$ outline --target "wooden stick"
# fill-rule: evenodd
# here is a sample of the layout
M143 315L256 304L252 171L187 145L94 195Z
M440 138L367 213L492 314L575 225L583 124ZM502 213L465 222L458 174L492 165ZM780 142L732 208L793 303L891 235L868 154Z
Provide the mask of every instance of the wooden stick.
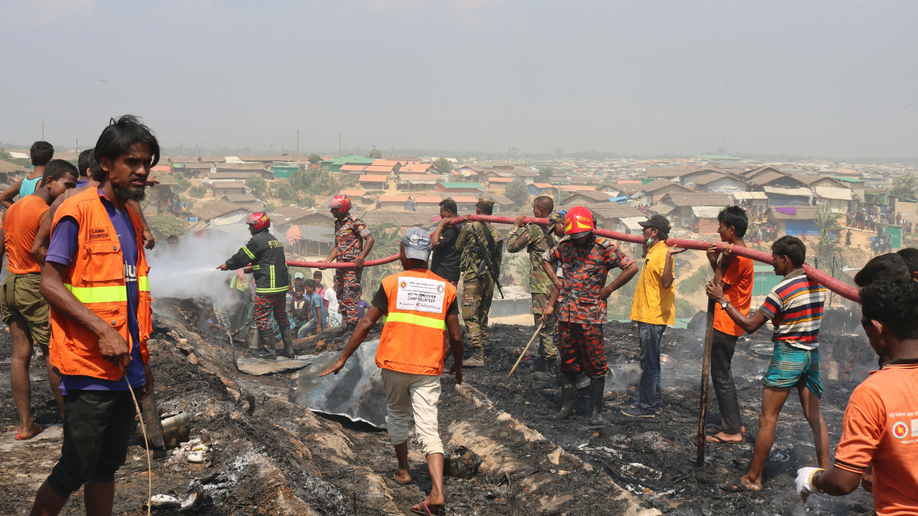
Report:
M706 436L705 432L708 397L710 362L712 353L713 335L713 326L715 305L715 301L709 298L708 301L702 370L702 376L697 443L697 455L696 464L701 467L705 462L705 448Z
M165 449L164 435L156 400L154 393L151 391L147 398L143 399L141 403L143 410L143 418L148 431L149 443L154 449L163 450Z
M538 335L544 324L544 321L539 324L533 336L527 344L524 349L520 356L511 370L507 378L509 379L517 367L528 350L530 346L535 339Z

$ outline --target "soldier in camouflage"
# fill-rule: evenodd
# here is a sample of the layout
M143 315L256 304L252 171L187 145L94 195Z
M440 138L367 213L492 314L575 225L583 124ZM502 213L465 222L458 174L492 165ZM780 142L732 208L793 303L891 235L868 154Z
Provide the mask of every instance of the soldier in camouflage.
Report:
M489 223L477 221L465 224L456 242L456 247L463 250L460 260L460 268L464 275L461 314L468 331L468 346L471 354L463 363L464 367L482 367L484 363L484 348L487 344L488 336L488 316L494 291L495 283L487 268L481 268L482 260L479 249L479 241L483 244L497 269L494 273L499 278L503 246L503 238ZM476 206L476 215L491 215L493 211L494 201L487 198L480 198Z
M551 226L545 226L523 223L524 216L519 216L508 236L507 248L510 253L516 253L526 249L530 263L530 285L533 315L536 326L542 324L539 334L539 355L546 363L546 373L536 372L534 377L541 381L552 381L557 373L559 362L559 351L553 340L557 319L555 315L546 321L542 321L543 308L548 304L553 285L552 276L543 266L542 255L556 244ZM548 218L552 212L554 205L552 198L548 196L540 196L533 200L533 215L537 218Z

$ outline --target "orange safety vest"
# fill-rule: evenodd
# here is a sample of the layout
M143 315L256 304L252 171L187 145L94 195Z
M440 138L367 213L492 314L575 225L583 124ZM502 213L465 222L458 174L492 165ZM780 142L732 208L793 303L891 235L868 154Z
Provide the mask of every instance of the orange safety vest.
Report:
M446 351L447 337L446 316L448 308L456 299L456 288L429 270L411 270L383 278L382 285L388 300L388 310L376 356L376 364L381 368L412 374L442 375ZM435 305L440 309L436 312L432 311ZM415 306L416 310L408 309L407 306ZM419 295L422 302L418 303Z
M89 189L66 199L57 210L53 219L52 232L61 219L68 216L75 218L79 226L78 250L64 280L65 285L79 301L120 333L131 344L131 337L128 323L126 282L120 242L96 187ZM98 347L98 338L94 333L59 313L52 306L50 311L51 327L51 339L49 348L51 363L66 375L79 375L108 380L119 380L122 376L121 369L101 356ZM150 358L146 344L152 330L152 308L147 265L143 248L142 225L137 215L127 209L135 232L138 253L137 272L139 299L137 310L142 361L146 365Z

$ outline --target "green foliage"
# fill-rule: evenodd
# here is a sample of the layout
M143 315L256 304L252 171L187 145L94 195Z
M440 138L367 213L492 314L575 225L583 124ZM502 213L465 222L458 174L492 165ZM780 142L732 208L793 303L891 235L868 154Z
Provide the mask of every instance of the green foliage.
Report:
M182 172L175 172L173 177L177 180L177 185L173 185L173 191L178 194L180 194L190 189L191 187L191 182L187 180Z
M193 186L188 190L187 195L193 198L199 199L204 197L209 189L203 184L199 184Z
M524 259L517 260L514 269L514 273L518 281L519 286L523 288L527 291L530 291L531 287L531 270L530 263L525 252L521 252L516 255L510 255L506 252L503 259L503 264L508 264L510 259L514 256L522 256Z
M678 296L677 296L675 300L675 313L677 318L692 318L699 310L686 299Z
M903 175L893 179L892 186L889 193L891 196L908 199L915 199L918 194L918 178L910 170Z
M525 183L521 178L517 177L512 182L508 184L505 190L505 195L514 202L515 206L525 208L529 203L529 197L530 197L527 185Z
M302 195L304 196L300 196L296 202L298 206L307 208L315 206L315 200L312 196L306 195Z
M703 294L704 287L713 277L714 273L712 268L708 265L702 265L691 275L679 283L677 294L680 296L688 296L696 294L700 292Z
M320 158L322 157L317 154L310 154L308 157L309 164L310 163L314 165L321 163L322 159Z
M273 187L273 195L287 202L296 202L298 198L297 192L293 188L288 181L278 181Z
M175 235L180 237L186 234L188 230L188 222L168 214L160 214L158 215L149 215L145 218L156 238L162 240L166 239L169 235Z
M245 181L245 186L249 188L256 194L261 194L265 192L267 188L267 182L261 175L255 174L251 174Z
M452 165L449 160L443 157L438 157L433 163L434 168L436 168L437 172L441 174L447 174L452 170Z
M556 173L554 167L548 166L543 166L539 168L538 182L544 183L549 182L550 178Z
M382 153L380 150L373 148L367 156L368 158L375 159L382 159Z
M390 256L399 252L400 238L398 228L392 224L381 224L368 228L373 236L375 241L373 249L368 259L378 259ZM382 279L401 270L401 265L399 260L385 265L364 268L362 285L365 293L372 293L377 290Z

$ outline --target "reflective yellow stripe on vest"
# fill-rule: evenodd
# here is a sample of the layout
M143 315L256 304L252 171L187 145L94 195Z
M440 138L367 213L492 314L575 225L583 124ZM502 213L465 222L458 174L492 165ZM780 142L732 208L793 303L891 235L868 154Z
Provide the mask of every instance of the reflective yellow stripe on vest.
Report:
M139 276L138 281L139 291L144 292L150 292L149 278L146 276ZM234 277L235 280L235 274Z
M74 287L69 284L64 284L82 304L102 303L127 302L127 292L126 287L122 286L94 287Z
M389 313L386 320L388 322L397 322L411 324L441 330L446 330L446 322L443 320L413 314L403 313Z

